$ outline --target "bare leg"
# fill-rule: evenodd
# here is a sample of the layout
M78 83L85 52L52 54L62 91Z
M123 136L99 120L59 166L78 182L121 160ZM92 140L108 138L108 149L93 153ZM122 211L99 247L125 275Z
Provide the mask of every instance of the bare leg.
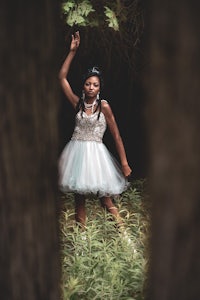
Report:
M117 208L113 203L112 199L109 197L105 197L100 199L101 201L102 206L108 210L116 220L116 221L118 225L118 229L121 234L122 237L125 242L126 240L126 243L133 246L133 251L135 251L134 245L131 240L131 239L124 226L124 224Z
M102 207L106 208L107 211L110 212L117 222L120 227L123 226L123 222L120 216L119 212L117 208L114 204L111 198L109 197L104 197L100 199Z
M85 201L85 197L82 195L76 194L75 197L75 219L78 224L82 227L84 228L85 227L86 219L86 214Z

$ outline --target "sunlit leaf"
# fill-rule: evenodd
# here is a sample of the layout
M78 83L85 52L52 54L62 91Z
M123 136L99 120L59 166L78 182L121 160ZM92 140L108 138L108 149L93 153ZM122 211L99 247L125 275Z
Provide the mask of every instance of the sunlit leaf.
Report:
M85 0L77 4L73 1L63 3L62 7L62 11L65 16L66 14L66 23L70 26L72 26L76 24L81 26L85 26L89 24L90 23L88 19L88 17L90 13L95 11L92 6L90 2L91 1ZM97 22L92 21L94 22L93 23L96 27Z
M106 21L108 22L108 26L112 28L116 31L120 30L119 29L119 25L115 12L108 7L106 6L104 6L105 10L105 14L107 18Z
M68 1L64 3L63 3L62 7L63 11L63 13L68 13L73 7L74 9L75 3L74 2Z
M84 1L80 3L77 8L77 13L84 16L88 16L89 14L90 13L95 11L92 6L88 1Z

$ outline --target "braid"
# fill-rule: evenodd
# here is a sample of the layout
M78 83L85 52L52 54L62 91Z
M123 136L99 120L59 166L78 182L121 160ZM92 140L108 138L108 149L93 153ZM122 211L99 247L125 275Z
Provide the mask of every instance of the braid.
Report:
M97 109L99 106L99 112L97 117L98 121L100 116L101 110L101 99L99 99L98 102Z
M83 113L84 110L85 112L85 109L84 102L82 98L79 98L79 100L76 106L76 110L75 108L77 114L80 110L81 108L81 117Z
M83 117L83 110L85 113L85 108L83 99L81 97L81 117Z
M96 108L94 112L96 112L98 109L99 107L99 112L97 117L98 121L100 116L101 110L101 99L97 99L97 104Z

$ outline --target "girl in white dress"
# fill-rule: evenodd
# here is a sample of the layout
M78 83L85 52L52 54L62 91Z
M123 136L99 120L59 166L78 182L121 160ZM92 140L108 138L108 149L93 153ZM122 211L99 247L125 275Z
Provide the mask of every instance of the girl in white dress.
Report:
M66 96L76 111L75 127L71 139L62 151L59 161L59 188L63 193L71 192L75 192L75 218L77 223L84 227L86 220L85 197L89 194L96 194L100 199L102 206L108 210L115 218L119 225L122 223L117 207L114 204L112 198L126 190L129 185L128 177L131 173L131 169L128 163L122 139L112 111L110 106L106 100L101 100L99 96L100 90L102 86L102 82L101 73L98 68L94 67L88 70L84 77L83 92L82 98L79 98L72 90L67 78L70 66L73 59L80 44L80 35L78 31L72 36L72 38L69 52L59 72L59 77L61 86ZM102 141L107 125L114 139L121 165L108 150Z

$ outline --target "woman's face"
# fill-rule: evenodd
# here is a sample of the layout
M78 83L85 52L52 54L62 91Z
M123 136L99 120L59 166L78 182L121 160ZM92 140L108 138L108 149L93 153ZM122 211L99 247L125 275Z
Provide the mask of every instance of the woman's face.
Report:
M88 78L87 78L84 84L84 87L83 87L85 94L86 98L96 98L97 95L100 91L100 81L98 76L92 76Z

